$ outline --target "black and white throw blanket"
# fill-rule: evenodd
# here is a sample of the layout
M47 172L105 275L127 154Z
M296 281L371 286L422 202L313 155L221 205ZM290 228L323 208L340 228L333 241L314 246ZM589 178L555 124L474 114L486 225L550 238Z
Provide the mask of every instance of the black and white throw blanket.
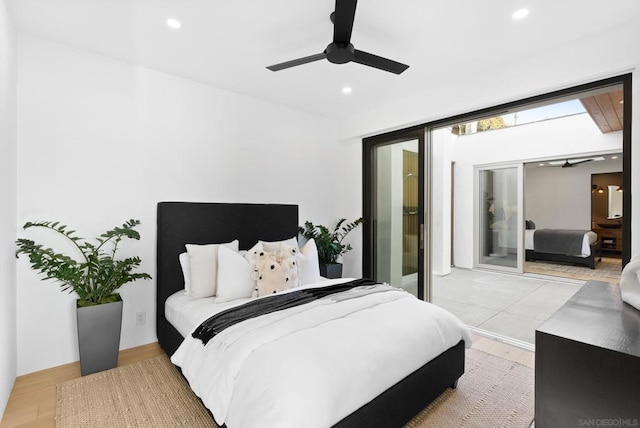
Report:
M241 306L231 308L215 315L205 321L192 333L192 337L200 340L205 345L215 336L227 328L246 320L308 303L329 296L351 290L356 287L373 286L378 283L369 279L357 279L347 282L329 286L303 289L284 294L278 294L249 302Z
M580 255L582 252L582 248L585 234L590 231L584 230L547 229L540 229L535 231L534 236L534 251L542 253L559 254L571 256L572 255Z

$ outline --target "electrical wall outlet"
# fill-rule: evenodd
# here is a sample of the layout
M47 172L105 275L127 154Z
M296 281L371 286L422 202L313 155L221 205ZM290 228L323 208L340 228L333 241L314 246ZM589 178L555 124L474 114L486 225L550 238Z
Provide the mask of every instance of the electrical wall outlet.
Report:
M136 315L136 325L142 325L146 323L146 311L141 311L143 312L137 312Z

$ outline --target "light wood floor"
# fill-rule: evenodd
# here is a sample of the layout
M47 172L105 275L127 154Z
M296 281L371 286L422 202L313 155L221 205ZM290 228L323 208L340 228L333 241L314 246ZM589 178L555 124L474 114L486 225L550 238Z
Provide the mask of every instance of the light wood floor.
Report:
M17 377L11 393L0 427L5 428L34 428L55 427L56 399L56 384L63 381L81 377L79 361ZM164 353L157 343L154 343L120 351L118 359L118 366L124 366L160 355Z
M590 280L614 283L619 283L620 275L615 278L607 276L599 276L598 273L599 272L598 268L591 270L588 268L584 268L585 273L580 273L547 269L543 263L539 264L526 262L524 269L525 273L531 273L556 277L580 280L588 281ZM609 264L618 264L618 266L621 270L621 261L617 258L607 257L603 256L602 260Z
M16 379L0 427L5 428L50 428L55 427L56 397L56 383L80 377L80 365L76 362L21 376ZM534 353L526 350L501 343L488 338L473 335L473 348L534 368ZM130 364L160 355L164 353L157 343L142 346L121 351L119 355L118 366Z
M547 270L543 268L532 267L528 267L525 269L525 273L531 273L550 276L558 278L564 278L580 280L587 281L591 280L595 281L599 281L613 283L619 283L619 279L615 279L607 277L594 275L592 276L583 275L575 273L567 272L562 272Z

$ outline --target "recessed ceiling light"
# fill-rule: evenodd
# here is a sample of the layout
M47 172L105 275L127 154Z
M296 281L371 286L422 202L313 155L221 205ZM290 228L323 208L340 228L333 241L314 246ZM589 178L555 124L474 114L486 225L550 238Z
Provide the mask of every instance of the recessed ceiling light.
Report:
M616 159L619 157L617 156L612 156L611 159Z
M544 163L540 163L539 166L542 167L546 165Z
M347 86L346 86L342 88L342 92L345 94L350 94L352 92L352 88Z
M182 25L180 21L174 18L168 18L166 21L167 26L171 28L172 29L176 30L180 29Z
M529 14L529 10L525 8L517 10L513 13L512 18L515 20L520 20L525 18Z

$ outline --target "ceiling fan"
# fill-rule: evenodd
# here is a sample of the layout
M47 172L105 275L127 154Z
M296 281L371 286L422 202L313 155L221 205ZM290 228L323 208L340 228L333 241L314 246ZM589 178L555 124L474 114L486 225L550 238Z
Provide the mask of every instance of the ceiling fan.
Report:
M604 160L604 158L587 158L583 159L576 159L571 162L567 158L564 162L562 161L556 161L549 162L547 163L551 166L559 166L563 168L573 167L573 166L581 164L588 162L599 160Z
M321 53L273 65L267 67L269 70L276 71L320 60L325 59L335 64L344 64L352 61L357 63L393 73L400 74L406 70L409 66L392 60L369 53L355 49L351 41L352 30L356 11L357 0L336 0L335 9L330 15L330 19L334 25L334 29L333 42L328 45L325 50Z

